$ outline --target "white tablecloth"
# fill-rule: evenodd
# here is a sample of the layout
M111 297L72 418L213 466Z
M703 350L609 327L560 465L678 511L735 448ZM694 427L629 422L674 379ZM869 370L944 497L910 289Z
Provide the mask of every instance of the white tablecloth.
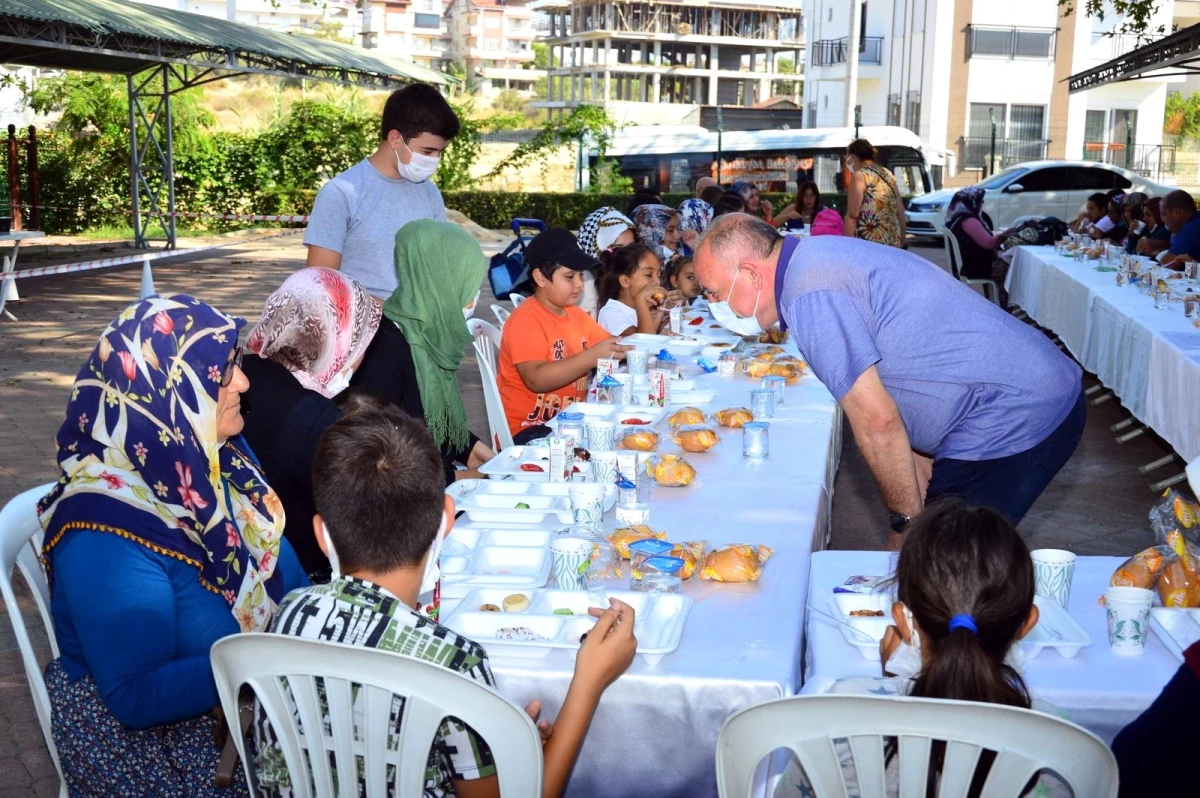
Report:
M1174 302L1165 310L1155 310L1153 300L1133 286L1117 286L1114 273L1096 271L1096 260L1078 264L1069 258L1055 255L1052 247L1018 247L1005 283L1012 303L1022 308L1039 324L1055 332L1082 366L1115 392L1129 412L1169 442L1187 462L1200 455L1200 423L1190 411L1200 391L1200 331L1183 316L1181 303Z
M1078 557L1069 604L1071 614L1093 638L1093 644L1071 659L1063 658L1056 651L1047 650L1025 664L1024 678L1033 696L1056 706L1074 721L1110 743L1116 733L1146 709L1181 665L1153 632L1142 657L1114 656L1108 645L1105 610L1097 602L1113 572L1124 559L1116 557ZM855 648L848 644L836 624L812 613L807 620L804 694L823 693L839 678L880 676L880 663L864 659ZM853 575L890 574L893 555L884 552L826 551L813 554L808 601L827 612L827 598L835 587Z
M829 534L831 493L840 449L841 416L829 392L809 375L787 390L786 403L771 421L769 458L757 461L741 456L741 431L721 429L722 442L708 453L685 455L699 473L689 488L653 488L650 525L667 531L669 541L706 540L710 546L738 542L766 544L776 549L757 584L727 585L691 580L683 589L695 600L678 650L652 667L636 657L631 669L605 692L567 791L570 796L716 796L714 753L717 734L730 714L751 705L799 691L804 607L811 552L824 548ZM573 672L573 659L564 651L555 651L543 661L492 657L501 692L519 705L540 698L548 718L557 715ZM749 405L749 391L759 383L748 378L721 379L715 374L698 376L698 388L716 390L718 395L705 411ZM665 454L678 450L667 442L658 448Z

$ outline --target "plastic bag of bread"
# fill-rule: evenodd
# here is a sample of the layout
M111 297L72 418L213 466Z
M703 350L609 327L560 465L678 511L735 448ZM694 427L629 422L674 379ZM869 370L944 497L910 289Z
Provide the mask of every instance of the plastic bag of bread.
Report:
M673 441L686 452L697 453L704 452L712 448L719 440L717 433L711 427L700 425L681 426L675 430L673 436Z
M620 440L619 448L636 451L650 452L655 450L659 440L659 434L650 430L639 429L629 431L624 433Z
M659 485L667 487L680 487L689 485L696 476L695 468L684 460L674 455L663 455L652 467L651 472L655 480Z
M1116 569L1110 581L1110 585L1152 589L1156 586L1161 572L1168 558L1175 557L1169 546L1159 545L1147 548L1131 557Z
M706 420L704 412L698 408L688 406L680 409L671 414L668 418L668 424L673 427L688 425L695 425L704 424Z
M796 382L803 374L803 370L794 363L790 362L775 362L771 364L770 373L773 376L783 377L788 384Z
M680 575L683 580L691 579L696 572L698 564L704 560L705 546L705 541L695 541L676 544L667 555L685 560Z
M749 409L742 407L720 410L715 413L715 418L722 426L741 429L745 423L755 420L754 417Z
M752 378L760 378L769 375L771 366L770 360L759 360L754 358L742 361L740 368L746 375Z
M1168 534L1173 530L1178 530L1188 542L1194 545L1200 544L1200 507L1184 498L1182 494L1172 489L1169 489L1162 494L1162 498L1152 507L1149 513L1150 526L1158 541L1166 543Z
M1158 591L1164 607L1200 607L1200 560L1197 556L1198 552L1186 542L1181 532L1172 529L1166 536L1168 546L1175 556L1167 561L1160 574L1158 584Z
M710 551L704 559L704 563L700 570L700 578L707 581L730 582L740 582L757 581L762 571L762 567L773 554L773 550L765 545L753 546L746 544L733 544Z
M665 540L667 532L658 532L644 524L640 524L617 529L608 537L609 542L614 546L619 556L625 559L629 558L629 545L635 541L653 538L660 540Z
M785 342L789 338L789 333L777 326L773 326L759 334L759 341L765 343L777 344Z

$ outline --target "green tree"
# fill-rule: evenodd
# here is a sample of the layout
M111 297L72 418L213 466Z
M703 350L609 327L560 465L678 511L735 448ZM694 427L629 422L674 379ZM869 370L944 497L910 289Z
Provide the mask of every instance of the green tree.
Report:
M485 180L494 179L508 169L519 169L535 163L545 163L548 156L562 148L586 139L602 159L616 131L616 124L603 109L597 106L584 105L573 108L568 116L546 121L530 141L518 145L515 150L486 175Z
M450 103L460 120L460 132L449 144L441 156L439 168L435 178L438 187L444 191L455 191L471 187L474 183L470 170L478 159L482 148L481 138L482 125L475 117L474 103L469 100L462 104Z
M1064 17L1081 10L1085 15L1103 21L1110 12L1114 18L1122 19L1121 24L1114 28L1110 33L1134 35L1141 39L1150 39L1164 35L1167 31L1167 25L1150 26L1152 18L1161 5L1161 0L1058 0L1058 6L1063 9Z
M534 55L533 61L525 63L525 68L540 70L546 70L550 68L559 66L558 59L553 57L549 45L539 42L533 42L532 47Z
M1173 92L1167 95L1165 108L1164 127L1164 132L1180 136L1182 138L1200 138L1200 93L1194 92L1185 97L1180 92Z
M343 33L343 24L337 20L324 18L316 21L305 34L315 38L350 45L354 44L352 37Z
M773 83L772 90L772 94L776 95L791 96L796 92L797 86L797 81L785 80L778 80ZM774 63L775 71L785 74L797 74L796 65L792 58L782 57L777 57Z

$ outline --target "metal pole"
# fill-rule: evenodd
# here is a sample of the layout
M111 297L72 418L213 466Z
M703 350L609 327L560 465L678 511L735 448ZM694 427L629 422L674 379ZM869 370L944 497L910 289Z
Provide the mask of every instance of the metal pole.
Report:
M1129 123L1130 119L1126 118L1126 137L1125 160L1125 168L1131 170L1133 161L1133 128Z
M850 127L854 121L854 110L857 103L857 90L860 38L861 34L862 4L861 0L852 0L850 12L850 28L846 43L845 61L846 65L846 79L844 96L843 123L844 127Z
M165 63L161 66L164 97L163 108L165 119L165 162L163 166L168 195L167 218L164 225L167 237L167 249L176 249L176 210L175 199L173 165L173 130L171 106L170 66Z
M723 111L722 106L717 106L717 131L718 135L717 140L717 165L716 180L719 185L721 182L721 173L722 157Z
M7 168L8 196L11 220L11 231L22 231L22 217L20 197L20 170L15 124L8 124L7 153Z
M31 209L30 214L32 229L41 230L40 182L36 128L33 124L28 127L29 134L27 145L27 161L29 198Z
M996 165L996 124L994 108L989 108L990 130L990 154L988 168L988 175L994 174Z
M856 106L855 111L855 117L854 121L855 133L855 139L859 139L859 130L861 123L861 108Z
M135 105L138 101L134 87L134 75L127 75L127 93L129 113L130 157L131 189L131 201L133 224L134 248L145 248L146 244L140 213L139 186L141 166L138 154L137 125Z

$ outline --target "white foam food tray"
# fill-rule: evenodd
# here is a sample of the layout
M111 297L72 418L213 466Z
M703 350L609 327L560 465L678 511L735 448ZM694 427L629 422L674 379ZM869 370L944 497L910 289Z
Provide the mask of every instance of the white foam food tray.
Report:
M502 527L489 527L485 525L455 524L443 543L441 557L471 557L478 546L497 547L521 547L548 548L553 534L548 528L508 526Z
M462 537L466 530L453 529L448 544L456 532L460 533L450 553L443 552L439 558L443 596L450 598L461 598L476 588L488 586L500 587L511 592L534 589L545 585L549 577L551 565L551 554L548 545L542 546L523 545L515 546L484 544L482 533L473 547L469 547L469 553L463 555L461 546L470 541L470 536Z
M589 418L594 419L612 420L620 426L626 424L632 419L642 420L647 425L656 424L665 411L661 408L652 407L648 405L622 405L582 402L572 404L566 412L579 412L585 415L584 424ZM558 424L558 416L546 423L552 429L557 430Z
M888 625L892 622L891 609L894 599L889 593L845 594L832 594L827 599L828 612L836 618L840 619L854 629L866 635L868 638L861 637L845 625L838 623L838 627L848 644L858 649L860 655L869 660L878 661L880 657L879 646ZM851 616L849 612L867 610L885 613L881 616L873 617Z
M555 516L560 522L570 523L572 519L569 498L565 495L554 495L542 493L528 492L522 494L498 493L477 490L466 495L457 505L457 509L464 512L473 521L481 523L513 523L536 524L542 522L549 515Z
M619 342L621 345L632 346L639 350L656 353L666 346L667 342L670 340L670 336L639 333L635 333L624 337Z
M696 354L704 347L708 341L686 335L670 338L665 345L668 352L677 358L682 357L689 357Z
M478 497L504 497L516 502L534 503L522 497L569 497L570 483L560 482L541 482L537 483L487 479L470 479L457 481L446 489L446 493L454 497L458 509L467 509L470 503ZM606 493L605 502L605 511L611 509L616 499L616 489L614 484ZM514 519L506 519L502 521L493 521L489 523L512 523ZM524 516L515 520L518 524L529 519ZM478 523L479 519L468 514L472 521ZM565 523L569 523L571 519L569 515Z
M1164 644L1179 661L1183 661L1183 652L1200 638L1200 610L1195 609L1152 607L1150 611L1151 626Z
M588 608L593 605L587 592L546 589L522 591L490 588L475 590L468 594L442 622L445 626L481 644L491 656L507 656L523 658L544 658L554 649L568 650L574 656L580 647L580 636L591 630L597 620L588 614ZM678 647L692 603L691 597L683 594L664 594L629 591L607 591L607 595L630 605L635 611L634 633L637 640L637 652L649 664L655 664ZM529 607L521 612L485 612L478 609L488 603L502 608L504 598L520 592L529 598ZM538 639L505 639L502 629L528 628ZM555 614L555 609L571 611L571 615Z
M514 481L529 482L549 482L549 446L529 446L517 445L505 449L479 468L480 473L495 479L507 477ZM539 466L540 471L532 471L521 468L526 464Z
M1045 648L1054 648L1064 658L1072 658L1083 648L1092 645L1092 638L1080 624L1054 599L1043 596L1034 596L1034 602L1039 610L1039 622L1020 643L1030 658L1037 657Z
M671 390L669 397L670 405L698 405L711 403L715 396L715 392L703 390Z

